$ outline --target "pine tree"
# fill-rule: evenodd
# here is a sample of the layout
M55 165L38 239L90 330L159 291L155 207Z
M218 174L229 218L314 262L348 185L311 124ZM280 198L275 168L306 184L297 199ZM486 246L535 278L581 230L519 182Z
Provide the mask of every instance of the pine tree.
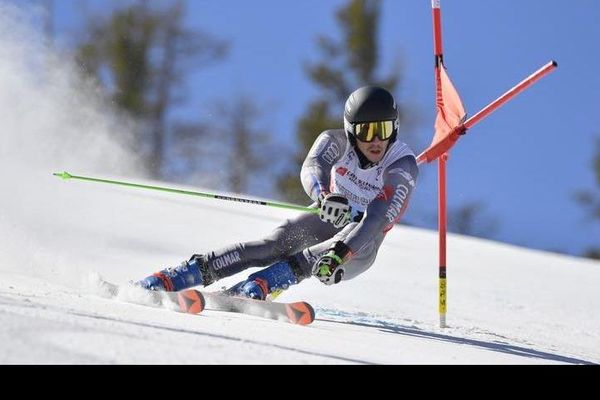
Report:
M188 29L184 26L185 4L182 0L172 2L169 7L162 9L149 7L147 0L140 0L132 5L115 10L107 19L94 14L87 23L88 29L85 40L78 47L78 58L85 71L97 79L112 95L115 105L141 123L141 129L136 134L137 152L143 154L148 172L152 177L161 177L167 160L167 134L169 130L168 113L183 97L174 93L179 89L185 75L185 67L193 60L195 65L206 65L225 56L226 44L207 34Z
M576 199L580 204L586 208L588 214L593 221L600 220L600 138L598 138L596 142L596 150L591 165L594 172L596 185L595 190L585 190L581 191L576 194ZM592 247L585 252L584 256L600 260L600 247Z
M380 24L380 2L376 0L351 0L338 10L336 18L342 33L342 39L338 41L322 36L318 38L317 46L323 60L308 67L307 72L312 82L321 89L320 96L309 104L306 112L297 123L296 137L300 147L287 171L278 179L278 188L282 197L291 202L306 204L308 199L302 188L299 177L301 166L306 155L318 135L325 130L343 127L343 106L347 96L358 87L366 85L376 85L384 87L393 93L401 77L398 69L384 78L378 78L376 74L379 64L378 28ZM400 107L400 114L402 119L402 111Z

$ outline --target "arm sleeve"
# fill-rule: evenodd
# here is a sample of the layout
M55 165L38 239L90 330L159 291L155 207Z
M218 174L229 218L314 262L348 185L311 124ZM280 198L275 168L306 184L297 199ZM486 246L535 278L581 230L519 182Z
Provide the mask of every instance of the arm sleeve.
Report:
M379 235L388 231L400 220L408 205L410 197L415 187L418 174L418 167L414 156L406 156L392 163L383 173L384 186L378 196L369 204L362 220L357 226L346 238L344 242L352 254L356 254Z
M305 191L313 201L317 201L320 193L329 191L331 169L334 164L343 156L347 142L344 133L337 134L333 131L325 131L319 135L309 152L303 164L301 172L301 181Z

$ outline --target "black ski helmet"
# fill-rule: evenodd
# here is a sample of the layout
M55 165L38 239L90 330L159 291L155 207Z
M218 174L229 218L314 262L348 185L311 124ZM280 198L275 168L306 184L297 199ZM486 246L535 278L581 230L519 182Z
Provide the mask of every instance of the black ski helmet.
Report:
M390 138L390 143L395 142L398 132L399 116L397 106L392 94L383 88L375 86L363 86L350 94L345 104L344 117L344 127L351 143L356 146L356 137L354 133L353 124L364 122L387 121L393 121L394 127L392 136Z

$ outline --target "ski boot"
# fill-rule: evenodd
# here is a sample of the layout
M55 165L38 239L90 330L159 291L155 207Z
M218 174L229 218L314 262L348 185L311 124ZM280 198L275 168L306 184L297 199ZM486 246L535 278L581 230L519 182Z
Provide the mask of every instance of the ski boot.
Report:
M200 285L207 286L212 283L214 279L203 256L198 255L194 255L187 261L182 262L179 266L165 269L155 273L136 283L136 285L148 290L155 291L178 291Z
M276 292L280 292L288 289L290 285L296 284L300 282L298 271L294 266L292 261L288 260L274 264L267 268L252 274L245 280L238 283L232 287L224 291L224 294L260 300L266 300L267 296Z

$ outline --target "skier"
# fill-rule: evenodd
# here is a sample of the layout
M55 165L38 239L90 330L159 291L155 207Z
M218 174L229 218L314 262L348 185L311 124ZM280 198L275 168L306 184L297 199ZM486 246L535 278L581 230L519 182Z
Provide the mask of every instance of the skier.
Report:
M313 275L327 285L354 278L368 269L373 263L386 234L403 215L415 186L418 173L416 159L410 147L398 140L399 115L394 98L386 89L366 85L354 91L345 102L344 129L326 130L319 135L304 161L301 172L301 178L304 189L314 202L310 207L319 207L319 214L306 213L287 221L262 240L238 244L203 254L196 254L176 267L160 271L136 283L142 287L151 290L177 291L200 285L207 286L218 280L238 273L250 267L268 267L252 274L225 292L232 295L264 300L271 292L284 290Z

